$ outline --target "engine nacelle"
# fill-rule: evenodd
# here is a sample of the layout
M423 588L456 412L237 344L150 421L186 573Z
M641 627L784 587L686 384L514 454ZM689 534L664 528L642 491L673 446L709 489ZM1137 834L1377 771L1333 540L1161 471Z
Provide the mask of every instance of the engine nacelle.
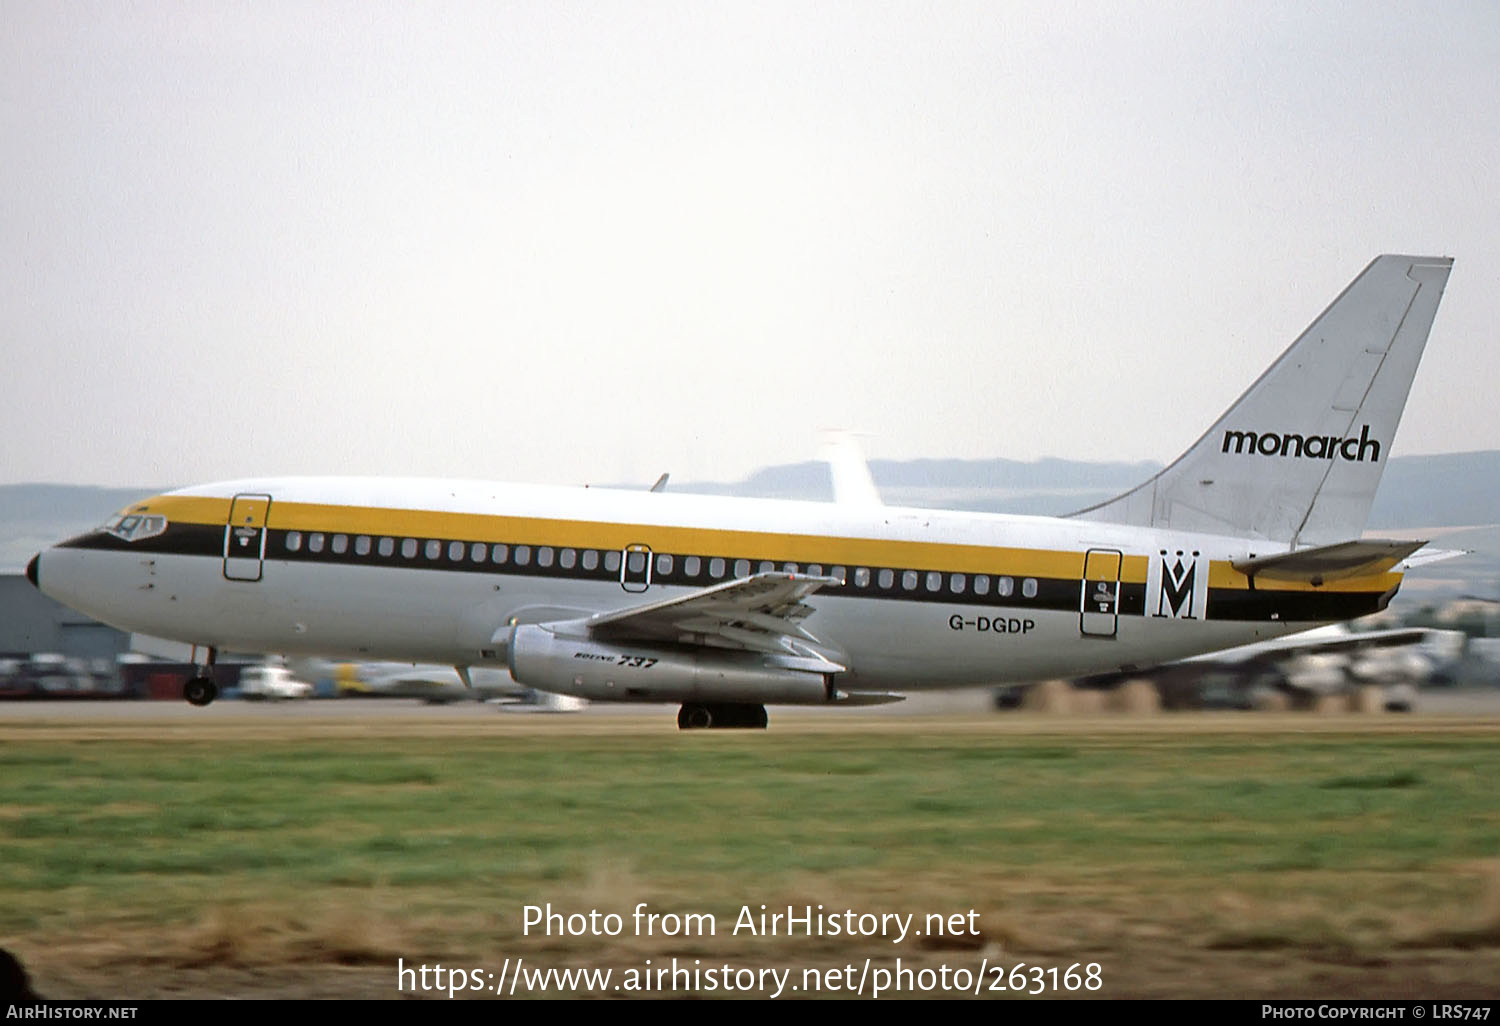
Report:
M601 701L694 703L793 704L826 704L833 700L832 690L824 673L774 664L778 657L740 651L686 651L631 644L618 646L553 633L544 626L522 625L513 629L507 656L510 674L517 683L540 690Z

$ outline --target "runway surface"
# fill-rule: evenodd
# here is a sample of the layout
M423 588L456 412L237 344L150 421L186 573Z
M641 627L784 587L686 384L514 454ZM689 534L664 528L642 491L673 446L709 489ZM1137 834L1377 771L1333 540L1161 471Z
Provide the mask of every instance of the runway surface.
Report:
M675 705L598 704L572 713L546 712L529 707L472 702L432 705L409 699L354 698L277 702L221 700L203 709L174 701L13 701L0 703L0 734L37 738L40 728L91 728L105 733L165 730L177 735L241 728L341 733L393 730L416 733L541 731L567 734L625 730L677 731ZM986 689L918 694L899 704L851 709L771 706L770 729L855 730L956 729L1028 733L1054 731L1073 734L1155 731L1398 730L1422 728L1500 730L1500 689L1423 691L1414 713L1353 713L1209 711L1070 715L995 710Z

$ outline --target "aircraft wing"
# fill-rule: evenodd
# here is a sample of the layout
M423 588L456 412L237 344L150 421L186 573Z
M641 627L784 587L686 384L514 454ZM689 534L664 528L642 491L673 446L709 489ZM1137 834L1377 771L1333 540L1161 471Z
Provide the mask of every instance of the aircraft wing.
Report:
M814 610L802 600L822 588L843 586L839 578L777 572L767 572L697 590L688 594L635 607L597 614L575 624L599 640L668 642L824 659L805 645L819 641L800 624ZM829 673L844 669L834 666Z
M1392 648L1421 643L1435 632L1429 628L1397 628L1359 632L1354 632L1341 625L1334 625L1181 660L1178 665L1243 662L1248 660L1277 661L1304 655L1349 654L1376 649Z
M1397 628L1348 634L1343 637L1333 637L1320 639L1304 638L1299 641L1294 636L1285 640L1292 643L1270 650L1276 654L1323 654L1355 652L1372 649L1399 647L1425 642L1431 632L1428 628Z

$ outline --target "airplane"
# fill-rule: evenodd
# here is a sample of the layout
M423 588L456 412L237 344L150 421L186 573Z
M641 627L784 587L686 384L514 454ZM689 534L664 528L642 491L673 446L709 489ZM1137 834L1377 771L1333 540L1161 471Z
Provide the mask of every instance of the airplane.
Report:
M1072 680L1074 689L1111 690L1132 681L1145 681L1154 687L1164 709L1201 708L1311 708L1323 697L1354 698L1369 690L1386 711L1411 711L1418 688L1454 669L1464 655L1467 638L1462 632L1422 627L1403 627L1355 632L1347 624L1335 624L1126 673L1108 672ZM991 695L996 709L1021 708L1029 684L1008 684L997 687Z
M213 702L216 653L225 649L452 665L467 685L470 667L503 667L522 686L597 701L677 704L679 728L766 727L766 705L858 706L900 701L906 691L1123 672L1366 615L1386 608L1401 583L1400 565L1425 542L1360 537L1449 273L1451 258L1387 255L1375 258L1201 438L1165 470L1113 500L1058 518L951 512L856 503L789 502L672 493L411 479L294 477L248 479L183 488L130 505L100 528L40 552L25 573L45 594L106 623L207 648L183 694L195 706ZM1171 408L1166 394L1141 400L1152 417Z
M580 700L539 692L516 684L505 669L469 668L466 681L454 667L435 664L416 664L377 662L331 664L317 659L307 665L318 665L323 675L335 679L342 693L401 698L416 698L428 704L483 701L510 707L563 712L577 711L586 705Z

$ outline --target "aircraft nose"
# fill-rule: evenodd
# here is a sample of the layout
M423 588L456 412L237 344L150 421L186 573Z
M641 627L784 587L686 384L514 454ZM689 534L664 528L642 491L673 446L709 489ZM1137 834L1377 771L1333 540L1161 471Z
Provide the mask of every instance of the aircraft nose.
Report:
M39 566L40 554L36 554L28 563L25 572L26 576L33 586L39 588Z

